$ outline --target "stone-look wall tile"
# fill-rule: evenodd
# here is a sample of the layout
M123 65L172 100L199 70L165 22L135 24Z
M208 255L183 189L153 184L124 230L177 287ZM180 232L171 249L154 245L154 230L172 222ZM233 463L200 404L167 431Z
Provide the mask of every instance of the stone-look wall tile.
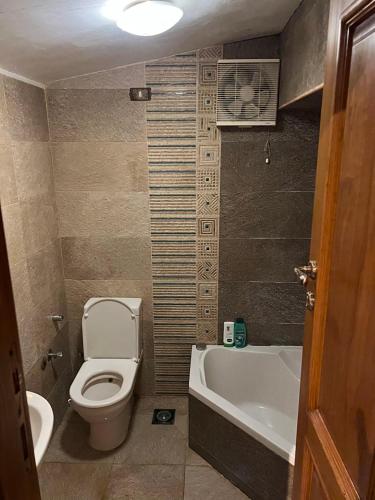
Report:
M10 78L4 77L4 86L8 115L8 128L11 139L15 141L48 141L49 137L44 90L35 86Z
M78 237L99 236L136 237L149 236L150 231L148 194L144 193L99 192L61 192L56 193L59 222L60 237L74 236Z
M26 255L24 242L23 227L22 214L21 207L19 203L6 206L2 206L2 213L6 242L9 263L12 270L16 263L25 259Z
M150 278L151 272L151 247L149 237L137 238L127 238L117 237L103 238L91 237L89 238L62 238L62 249L64 265L64 273L66 278L79 280L110 279L146 280Z
M99 191L144 192L148 191L147 146L145 142L124 143L118 142L76 143L63 142L53 144L54 173L57 191Z
M40 196L21 203L21 211L22 215L25 249L28 255L33 254L39 251L57 239L58 233L55 202L47 196Z
M254 345L302 345L303 343L304 323L273 323L261 324L252 322L249 326L248 339L249 344Z
M313 192L267 192L253 193L237 193L235 196L223 193L221 197L221 215L220 226L221 238L304 238L309 238L311 234L311 226L313 203Z
M48 144L43 142L16 142L13 146L14 167L17 186L18 197L20 201L28 201L38 197L44 196L53 202L54 195L54 191L52 175L51 160L51 156Z
M152 280L74 280L66 279L65 283L69 318L79 320L82 318L83 307L87 300L92 297L139 297L143 299L143 316L144 320L152 320Z
M146 137L145 104L141 102L130 102L128 90L47 90L48 109L50 124L51 141L123 141L136 142L145 141Z
M9 143L10 137L8 125L8 116L6 106L5 94L4 89L4 77L0 74L0 144Z
M54 386L61 378L65 372L71 369L71 361L69 345L69 339L68 324L66 323L64 327L59 333L54 336L51 335L48 345L45 351L41 353L40 357L29 372L26 383L27 389L37 393L47 398ZM49 348L54 352L63 352L63 357L48 362L44 366L43 360L44 362Z
M246 59L250 57L256 59L279 58L280 52L280 35L275 35L273 36L266 36L232 43L224 44L223 51L224 59Z
M54 411L54 430L56 430L58 426L61 422L63 418L65 412L68 408L69 391L73 378L71 367L69 367L62 375L49 394L47 398L52 407Z
M307 262L310 243L310 239L221 239L220 246L221 257L219 270L220 274L220 281L244 281L295 282L295 275L293 270L296 265L302 265Z
M34 254L27 257L28 275L31 288L33 292L33 299L37 304L49 300L58 303L61 296L61 289L63 282L63 275L60 243L56 241Z
M145 68L143 63L97 72L77 77L60 80L53 82L47 86L51 89L128 89L132 87L145 87Z
M14 170L12 154L11 148L9 145L5 145L0 144L0 199L2 207L17 202L17 189Z
M234 194L239 192L260 191L313 191L315 186L316 163L317 157L317 146L319 131L319 113L310 113L302 111L291 113L285 112L279 112L277 126L270 131L271 150L271 163L267 165L265 161L264 145L267 139L266 133L258 130L248 134L246 141L225 141L227 133L223 136L222 152L221 193Z
M305 310L304 305L305 297L305 292L299 283L278 283L244 282L235 281L233 282L222 282L219 291L221 308L220 311L222 317L229 321L236 317L243 317L251 329L251 323L267 324L270 323L303 323Z
M141 366L137 375L137 379L135 389L135 393L139 395L153 395L155 392L155 388L154 359L143 359Z
M288 22L281 35L281 67L279 104L284 105L324 83L324 66L326 50L329 10L330 0L307 0L302 2Z
M84 360L83 355L83 349L82 326L82 321L77 319L69 320L69 342L71 358L73 375L74 376L76 375Z

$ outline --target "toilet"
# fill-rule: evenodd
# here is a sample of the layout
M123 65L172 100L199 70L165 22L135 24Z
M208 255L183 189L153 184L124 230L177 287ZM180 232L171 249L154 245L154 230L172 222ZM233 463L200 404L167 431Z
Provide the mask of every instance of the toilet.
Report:
M83 337L84 361L70 388L70 403L80 416L90 424L90 432L89 443L92 448L103 451L113 450L125 440L128 430L132 409L134 387L142 356L142 300L138 298L104 298L90 298L84 306L82 321L82 333Z

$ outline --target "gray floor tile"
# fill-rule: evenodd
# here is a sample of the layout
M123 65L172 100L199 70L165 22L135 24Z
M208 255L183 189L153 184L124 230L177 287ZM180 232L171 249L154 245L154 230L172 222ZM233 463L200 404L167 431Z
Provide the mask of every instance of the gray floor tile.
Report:
M39 480L42 500L101 500L106 490L110 476L111 464L78 464L56 463L44 463L38 470Z
M242 500L249 498L239 490L220 474L212 468L203 466L186 466L185 475L185 481L184 500L225 500L229 499L234 500Z
M194 451L187 445L186 452L186 460L185 458L186 465L206 466L211 467L211 465L202 457Z
M183 498L184 480L184 466L148 465L113 465L110 481L103 500L122 500L126 499L133 500L178 500Z
M90 447L88 442L89 434L89 425L79 417L69 412L66 416L63 421L57 429L52 439L45 457L44 462L82 463L105 462L112 463L116 451L107 452L97 451Z
M188 412L188 398L183 396L179 397L171 396L149 396L147 397L143 397L138 399L136 403L136 412L143 413L152 413L153 409L158 408L172 409L176 409L177 413L181 415L186 415Z
M133 416L133 419L127 440L116 452L114 458L114 463L127 463L143 465L152 464L184 464L185 460L185 450L187 439L187 415L177 415L175 425L152 425L152 417L151 413L144 414L140 413Z

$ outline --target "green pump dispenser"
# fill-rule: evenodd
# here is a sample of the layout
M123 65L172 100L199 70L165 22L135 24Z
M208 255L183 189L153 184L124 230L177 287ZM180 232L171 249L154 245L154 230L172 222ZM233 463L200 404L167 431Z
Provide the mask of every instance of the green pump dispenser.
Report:
M247 332L246 325L243 319L244 318L238 318L235 320L234 329L234 346L237 348L242 348L246 347L247 343Z

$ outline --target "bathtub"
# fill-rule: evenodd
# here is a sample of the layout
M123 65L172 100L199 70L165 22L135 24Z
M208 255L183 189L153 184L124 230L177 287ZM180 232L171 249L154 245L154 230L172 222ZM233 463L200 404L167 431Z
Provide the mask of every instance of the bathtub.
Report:
M302 347L294 346L248 346L242 350L213 345L200 352L194 345L192 351L189 385L189 395L191 408L190 429L190 442L193 449L202 455L225 475L253 498L288 498L294 462L302 351ZM270 474L278 477L272 479L276 486L272 491L264 491L264 483L270 479ZM243 466L244 461L250 464L247 470ZM257 474L261 484L257 486ZM236 459L241 454L242 460Z

